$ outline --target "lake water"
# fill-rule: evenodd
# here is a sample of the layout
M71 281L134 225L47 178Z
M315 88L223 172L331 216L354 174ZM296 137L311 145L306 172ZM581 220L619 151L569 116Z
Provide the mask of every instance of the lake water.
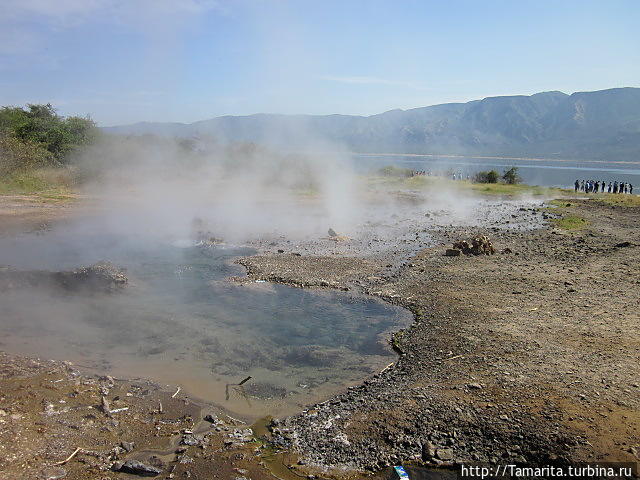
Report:
M368 172L387 165L394 165L415 170L423 170L443 173L450 170L456 173L462 173L463 177L472 176L478 171L494 169L502 173L506 169L514 166L519 168L519 174L525 183L533 185L567 187L572 187L576 179L611 182L615 181L631 183L636 187L640 186L640 155L637 162L610 162L590 160L562 160L528 159L491 158L471 157L449 157L410 155L357 154L352 157L357 171Z
M0 238L0 264L19 269L67 270L105 260L126 268L130 283L122 292L85 294L23 289L0 292L0 350L72 361L100 372L125 377L147 377L163 383L179 385L192 394L217 403L240 415L255 418L268 413L278 415L297 411L302 405L323 399L381 369L396 358L385 343L388 332L410 323L412 317L407 311L373 299L342 292L312 291L265 283L238 284L227 281L230 275L243 275L243 269L232 263L237 256L253 253L250 249L224 246L198 246L186 241L171 243L80 232L71 232L62 229L41 235L31 234L13 238ZM253 377L241 387L226 385L238 383L248 376Z

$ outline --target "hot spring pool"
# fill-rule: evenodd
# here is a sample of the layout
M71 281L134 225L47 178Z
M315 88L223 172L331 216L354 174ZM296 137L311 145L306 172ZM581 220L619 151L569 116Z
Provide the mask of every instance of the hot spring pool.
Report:
M32 234L0 239L0 263L16 269L67 270L105 260L127 269L129 284L123 291L112 293L64 293L28 288L0 292L0 349L10 352L71 361L99 372L124 377L146 377L162 383L179 385L192 395L217 403L240 415L256 418L265 414L280 415L295 412L303 405L323 399L381 369L395 358L386 345L388 332L407 325L412 317L406 310L369 298L344 292L313 291L266 283L239 284L227 281L229 276L243 274L243 268L233 264L234 257L254 253L249 248L195 245L191 242L157 241L87 232L70 232L63 229L42 234ZM248 376L253 377L241 387L230 387Z

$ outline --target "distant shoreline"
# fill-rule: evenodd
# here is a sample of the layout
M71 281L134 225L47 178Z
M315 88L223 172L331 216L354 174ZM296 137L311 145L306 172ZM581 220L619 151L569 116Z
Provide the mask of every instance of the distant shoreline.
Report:
M367 153L353 152L352 155L364 157L379 157L383 156L396 157L400 157L453 158L491 159L529 161L535 161L539 162L546 161L570 163L571 162L609 164L617 164L640 165L640 161L604 160L569 159L546 158L536 157L491 156L481 155L441 154L426 154L404 153Z

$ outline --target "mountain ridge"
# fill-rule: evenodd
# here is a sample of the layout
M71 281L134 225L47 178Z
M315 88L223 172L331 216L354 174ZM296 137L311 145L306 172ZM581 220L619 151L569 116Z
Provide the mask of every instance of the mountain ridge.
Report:
M293 149L312 148L335 144L352 151L363 152L451 154L533 155L592 158L640 159L640 88L620 87L610 89L568 94L558 91L541 92L531 95L494 96L462 103L447 103L409 109L395 109L368 116L335 114L323 115L296 115L263 113L241 116L228 115L190 123L174 123L140 122L135 124L103 128L105 132L132 135L148 134L183 137L209 136L223 142L252 142Z

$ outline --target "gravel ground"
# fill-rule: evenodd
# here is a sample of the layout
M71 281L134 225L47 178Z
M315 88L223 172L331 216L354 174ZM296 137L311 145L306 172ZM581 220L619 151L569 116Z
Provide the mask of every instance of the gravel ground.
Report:
M395 335L393 342L401 357L383 372L327 402L309 407L304 413L272 423L274 442L298 452L306 466L317 466L325 475L345 468L371 472L402 461L438 467L476 461L496 463L564 464L582 461L637 461L639 446L640 351L639 332L639 208L610 206L591 201L573 200L551 213L534 206L503 201L499 220L473 226L445 225L431 231L434 246L422 250L394 268L379 252L363 258L326 257L311 255L271 254L241 259L252 277L306 286L326 286L360 290L413 310L416 320L412 327ZM499 253L493 255L446 257L444 251L451 243L479 235L489 236ZM583 230L569 231L540 226L540 219L576 214L590 222ZM366 262L363 271L353 267L358 262ZM381 268L377 273L370 270L373 261Z

